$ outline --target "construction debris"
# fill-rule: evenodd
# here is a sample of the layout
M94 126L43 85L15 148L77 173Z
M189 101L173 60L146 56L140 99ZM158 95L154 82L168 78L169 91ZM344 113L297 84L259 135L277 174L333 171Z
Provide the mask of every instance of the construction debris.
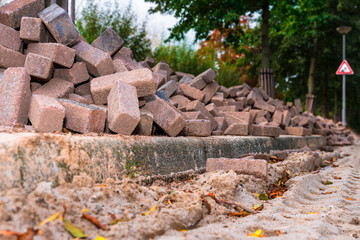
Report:
M327 136L327 145L343 145L352 144L353 140L349 130L339 124L304 111L300 99L285 105L282 101L270 98L262 88L252 88L246 84L227 88L217 84L215 70L209 69L197 76L186 73L176 72L166 63L162 61L155 65L154 60L148 57L142 62L135 61L131 50L123 46L124 42L112 29L108 29L90 45L79 33L66 12L56 4L44 9L42 1L16 0L0 7L0 29L3 33L0 37L0 92L2 100L0 104L0 124L13 126L18 123L27 125L31 123L36 131L45 132L59 132L64 127L69 130L80 133L103 132L129 135L134 134L166 134L172 137L179 135L204 137L212 135L264 136L275 137L286 134L300 136L316 134Z

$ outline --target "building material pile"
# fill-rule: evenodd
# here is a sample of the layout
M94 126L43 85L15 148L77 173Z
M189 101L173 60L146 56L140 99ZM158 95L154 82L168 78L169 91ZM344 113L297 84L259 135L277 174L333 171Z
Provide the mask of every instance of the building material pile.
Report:
M348 130L327 120L303 111L300 100L284 105L282 101L270 98L262 88L251 88L246 84L228 88L217 85L215 70L209 69L197 76L185 73L174 72L165 61L155 64L153 58L147 58L140 63L135 60L131 50L123 46L125 42L112 29L108 29L91 44L81 36L65 11L55 4L45 9L43 0L16 0L0 8L0 125L9 126L31 123L35 131L44 132L61 132L63 128L80 133L101 132L129 135L133 134L150 135L159 133L174 137L179 135L188 136L230 135L245 136L249 135L274 137L284 134L303 136L314 134L329 135L328 143L334 145L351 144L352 140Z

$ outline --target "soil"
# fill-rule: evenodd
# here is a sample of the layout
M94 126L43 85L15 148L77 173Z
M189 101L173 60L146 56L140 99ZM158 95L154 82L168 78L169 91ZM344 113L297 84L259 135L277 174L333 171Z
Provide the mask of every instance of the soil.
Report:
M263 235L271 239L355 239L356 234L360 236L359 204L360 200L359 140L354 145L337 149L336 153L313 152L293 153L283 161L269 165L269 173L267 181L250 176L237 174L232 171L200 174L186 180L169 182L158 179L150 184L144 184L141 178L125 178L118 182L109 179L102 185L94 183L91 178L83 174L75 177L71 183L62 183L58 185L48 182L39 183L35 190L28 194L23 189L10 189L0 193L0 229L24 232L30 227L38 228L42 221L59 212L63 212L64 203L67 209L64 219L83 230L88 239L95 239L98 235L111 239L248 239L249 234L261 229ZM42 234L34 236L34 240L47 239L75 239L64 229L64 222L57 219L40 226ZM282 196L271 200L260 200L257 194L265 193L285 178L290 179L283 183L288 190ZM251 210L257 204L264 204L263 210L245 217L229 216L229 212L244 212L235 207L237 203ZM87 209L86 214L96 218L105 226L106 230L98 228L91 222L81 217L83 209ZM118 220L112 226L114 214ZM4 237L0 239L16 239L16 237ZM221 201L216 202L208 193ZM330 181L331 185L324 185ZM220 200L226 200L226 204Z

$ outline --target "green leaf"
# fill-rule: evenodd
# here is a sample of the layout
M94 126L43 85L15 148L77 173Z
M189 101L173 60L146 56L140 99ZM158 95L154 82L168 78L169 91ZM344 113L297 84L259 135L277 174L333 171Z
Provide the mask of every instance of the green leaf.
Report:
M82 230L77 227L73 225L67 220L65 222L65 228L73 237L80 238L86 238L86 236Z
M325 184L326 185L330 185L334 183L328 180L327 181Z
M262 193L264 194L260 194L259 197L260 200L269 200L266 194Z

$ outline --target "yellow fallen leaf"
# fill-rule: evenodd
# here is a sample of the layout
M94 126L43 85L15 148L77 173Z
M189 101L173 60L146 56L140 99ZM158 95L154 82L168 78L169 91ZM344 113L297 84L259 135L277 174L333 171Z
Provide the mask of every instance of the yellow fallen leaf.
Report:
M317 194L313 193L311 194L315 195Z
M72 135L70 131L67 135L67 136L69 139Z
M156 210L157 206L158 205L154 205L148 212L141 214L144 216L145 216L149 215L152 211Z
M57 219L57 217L62 213L60 212L57 213L49 217L40 223L39 226L40 227L49 222L51 222Z
M157 187L156 186L155 190L159 190L161 188Z
M103 184L99 186L101 188L106 187L106 184Z
M93 240L107 240L107 238L103 237L99 235L100 236L98 236Z
M260 229L258 230L254 233L250 234L252 233L247 233L248 236L260 238L266 237L260 233L262 233L262 230Z
M167 199L167 203L170 205L172 205L171 201L169 200L171 199Z
M85 208L85 209L82 210L83 213L88 211L89 210Z
M185 229L180 229L177 231L181 232L185 232L189 230Z
M321 207L318 211L314 212L305 213L308 214L320 214L319 211L323 208Z
M348 198L345 199L347 200L354 201L354 199Z
M338 188L340 187L334 186L334 188Z

